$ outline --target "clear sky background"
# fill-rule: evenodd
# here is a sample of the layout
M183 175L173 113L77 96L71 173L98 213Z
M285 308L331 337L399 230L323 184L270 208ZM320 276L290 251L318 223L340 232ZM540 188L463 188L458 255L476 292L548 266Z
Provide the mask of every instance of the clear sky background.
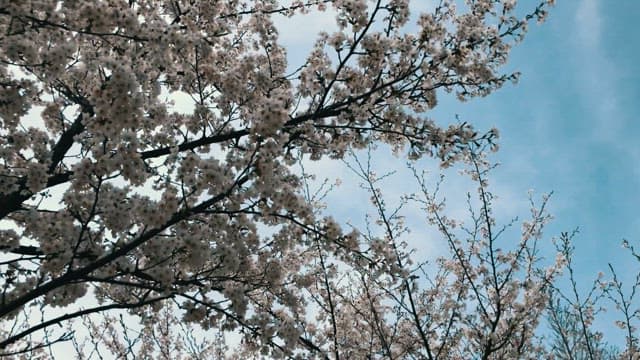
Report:
M545 233L552 236L579 226L580 234L575 238L576 254L576 267L584 289L599 270L607 273L607 264L612 263L628 286L640 269L640 263L632 258L620 245L623 238L640 248L640 219L638 208L640 197L640 124L637 119L640 109L640 73L638 69L640 45L637 29L640 12L640 1L632 0L559 0L545 25L532 27L526 41L515 49L509 66L522 72L520 84L503 89L490 97L461 106L451 103L439 110L459 112L465 118L477 118L476 124L494 124L502 131L501 150L496 156L503 165L494 175L498 182L509 189L507 194L520 194L527 186L540 191L555 191L549 208L556 218ZM617 315L613 308L597 323L611 343L622 344L611 322ZM640 308L640 299L635 299L635 306Z
M526 40L513 51L508 67L522 72L521 81L515 86L507 86L489 97L460 105L453 102L444 102L438 110L444 114L453 112L481 127L494 125L501 130L500 149L495 158L502 164L493 175L496 193L507 195L506 201L518 201L528 187L540 192L554 191L549 208L555 219L545 232L549 237L579 227L580 232L575 239L576 253L574 258L582 288L586 289L599 271L608 272L607 264L612 263L628 286L640 269L640 264L620 245L623 238L640 248L640 219L638 208L640 197L640 124L637 119L640 109L640 73L638 69L640 45L637 29L640 12L640 0L566 0L558 1L547 22L539 26L532 26ZM622 339L611 323L618 315L609 303L605 303L611 310L596 323L611 343L620 345ZM635 299L635 306L640 307L640 299Z
M500 151L491 158L501 164L491 177L492 190L500 197L495 213L503 224L516 215L527 217L527 190L534 189L536 194L555 192L548 206L555 219L545 230L546 239L579 227L580 232L575 239L575 264L582 287L587 289L599 271L607 272L607 264L612 263L628 283L640 269L640 264L620 245L623 238L640 247L640 218L638 211L640 196L640 124L636 118L640 112L640 73L639 69L640 35L637 30L640 13L640 0L559 0L545 23L539 26L531 25L525 41L513 50L507 69L523 72L518 85L509 84L486 98L461 103L450 97L440 97L438 107L428 115L444 125L455 122L455 116L474 125L480 131L496 126L500 131ZM361 221L367 199L366 194L357 191L357 182L342 165L330 162L309 165L321 177L342 178L343 184L327 198L329 212L342 220ZM282 26L281 38L288 47L293 68L309 49L314 32L330 29L334 19L327 15L297 20ZM407 221L413 229L411 244L419 248L419 255L428 257L439 252L435 232L425 227L418 214ZM456 196L470 190L453 175L445 192L453 212L462 214L465 204ZM408 188L407 176L390 179L384 190L391 202ZM379 170L403 168L404 161L379 150L375 156ZM611 311L596 324L608 335L606 339L615 344L621 344L612 324L615 313ZM520 0L520 8L534 7L537 1ZM547 240L548 251L553 248Z
M489 97L462 104L444 101L438 110L444 114L453 112L481 127L496 125L501 131L501 149L495 157L503 164L493 177L510 195L523 193L526 188L554 192L550 208L556 219L550 227L550 234L579 227L581 231L576 240L578 266L585 272L593 273L606 269L607 262L618 263L622 271L628 266L637 271L640 264L624 261L632 259L619 247L623 237L640 246L640 217L637 210L640 197L640 125L636 118L640 108L638 59L640 40L636 31L640 2L633 0L573 0L559 2L544 25L532 26L526 40L513 51L509 67L522 72L521 82L515 86L507 86Z

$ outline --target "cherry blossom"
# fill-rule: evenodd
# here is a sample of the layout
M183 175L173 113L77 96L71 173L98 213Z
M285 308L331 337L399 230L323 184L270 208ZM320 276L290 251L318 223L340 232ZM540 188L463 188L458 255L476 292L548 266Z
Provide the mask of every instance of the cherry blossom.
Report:
M543 1L525 16L514 0L469 0L462 6L443 0L430 13L410 14L408 0L250 1L154 0L23 1L3 1L0 10L0 218L2 291L0 317L3 325L0 346L4 354L41 350L44 345L69 340L72 334L51 335L52 327L87 315L121 309L138 318L171 302L182 319L206 329L215 328L242 333L246 354L256 351L266 356L353 357L375 348L373 355L403 356L410 352L433 354L433 349L459 357L477 349L508 357L534 347L528 337L543 303L538 294L557 272L555 266L542 278L532 272L529 244L540 237L541 220L536 216L524 229L520 247L511 252L490 251L492 267L488 268L483 250L492 244L490 198L484 198L481 235L468 254L460 239L449 236L454 222L439 215L441 207L430 198L424 199L429 221L439 227L456 256L439 260L443 273L432 279L440 288L416 289L407 252L397 246L393 230L380 238L367 238L361 230L345 231L340 222L321 212L304 193L304 179L293 168L305 159L342 159L349 151L384 142L409 157L436 156L444 168L459 162L472 164L470 146L493 145L498 132L479 133L469 124L442 124L428 116L443 90L464 100L489 94L518 75L501 72L512 46L521 41L531 20L543 20L551 1ZM319 34L303 64L290 64L275 19L334 9L337 31ZM168 96L180 93L192 99L194 111L183 114L172 109ZM410 291L415 302L407 313L406 300L392 302L381 289L401 294ZM368 348L359 340L353 319L369 330ZM397 324L390 328L385 313L402 307ZM467 299L484 308L481 312L462 314ZM463 324L448 333L444 326L453 318ZM338 281L344 269L354 269L347 283ZM30 309L43 309L35 322ZM318 307L315 321L307 306ZM120 352L115 340L105 346ZM514 272L527 274L518 284ZM438 315L433 310L436 305L447 309ZM423 327L421 318L436 316ZM388 338L401 333L398 343ZM414 349L418 335L421 349Z

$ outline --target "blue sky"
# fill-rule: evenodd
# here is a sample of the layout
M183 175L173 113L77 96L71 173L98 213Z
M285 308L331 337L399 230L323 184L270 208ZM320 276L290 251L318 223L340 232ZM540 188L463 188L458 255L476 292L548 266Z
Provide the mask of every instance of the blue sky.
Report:
M517 85L509 85L487 97L462 103L450 97L440 97L439 104L429 116L444 124L454 122L456 116L475 125L480 130L487 130L494 126L500 130L500 150L492 159L501 163L491 178L492 190L501 198L497 206L498 217L503 223L517 215L527 215L527 190L534 189L536 194L554 192L548 208L556 219L545 229L546 239L579 227L580 232L576 238L575 264L582 287L586 289L599 271L607 272L607 264L612 262L628 283L640 269L640 265L620 246L623 237L640 247L640 217L637 212L640 199L640 149L637 139L640 135L640 125L635 118L640 112L640 73L637 69L640 51L640 38L635 30L640 9L640 2L635 0L566 0L557 2L546 22L540 26L532 25L525 40L513 50L507 69L520 71L522 75ZM339 164L323 162L309 166L321 176L343 178L343 185L327 198L328 212L343 220L360 222L367 195L357 191L357 181ZM301 29L330 30L331 16L308 18L282 32L282 40L288 45L291 60L306 53L312 38ZM392 200L407 190L406 176L390 180L384 192ZM456 186L465 187L461 180L450 178L448 199L453 212L462 214L464 207L455 196ZM378 169L400 169L404 161L380 152L376 152ZM435 234L433 230L425 228L421 219L417 217L408 219L413 238ZM617 345L611 320L615 313L611 312L596 324ZM411 243L420 248L419 254L428 256L438 253L438 246L432 242L417 242ZM537 2L519 1L522 9ZM547 241L548 251L553 248Z
M494 175L496 181L509 187L516 194L527 188L555 192L550 207L556 219L550 228L552 232L580 227L581 233L576 240L579 265L586 271L605 270L607 262L622 262L629 257L620 250L620 239L626 238L635 243L639 243L640 223L637 207L640 196L640 148L637 143L640 127L635 117L640 111L637 63L640 46L640 41L633 30L636 26L634 16L640 13L640 2L628 0L615 3L595 0L559 1L545 24L532 27L525 41L513 51L509 67L523 73L517 86L507 86L491 96L460 105L450 101L442 104L438 111L456 113L480 127L495 125L501 130L501 149L496 156L503 166Z
M579 227L580 232L575 239L576 253L574 259L583 290L600 270L608 274L607 264L611 262L628 285L640 269L640 265L620 246L623 237L640 248L640 217L637 210L640 197L640 123L635 119L640 112L640 72L636 69L640 52L640 41L635 30L640 9L640 2L632 0L610 2L601 0L558 1L548 20L540 26L532 26L526 40L513 51L508 68L523 72L519 84L506 87L484 99L478 99L465 104L444 101L438 110L444 114L452 112L479 126L497 126L501 131L501 148L495 158L502 164L493 176L496 192L518 197L529 187L539 192L554 191L549 208L555 219L545 232L549 237ZM611 323L617 314L612 309L595 324L607 335L605 339L620 346L618 332ZM640 299L635 299L635 307L640 307Z
M505 87L491 96L464 104L444 101L439 109L443 114L453 112L479 126L497 126L501 131L501 148L495 158L502 164L494 174L498 194L503 190L511 195L523 194L528 187L541 192L554 191L549 210L556 217L545 233L550 236L579 227L581 233L575 238L576 252L574 260L584 289L599 270L607 273L607 264L612 263L628 284L640 269L640 265L620 245L623 237L640 246L640 217L637 210L640 197L640 147L637 140L640 130L636 117L640 110L640 74L637 70L640 42L636 31L640 2L631 0L616 1L578 0L558 2L547 22L540 26L532 26L526 40L513 51L508 67L523 72L519 84ZM597 324L614 344L615 332L610 321L615 314L611 311Z

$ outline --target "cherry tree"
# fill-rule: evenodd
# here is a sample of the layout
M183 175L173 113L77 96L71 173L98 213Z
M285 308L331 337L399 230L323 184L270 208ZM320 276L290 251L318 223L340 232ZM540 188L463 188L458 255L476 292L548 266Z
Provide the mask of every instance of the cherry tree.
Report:
M556 359L618 359L633 360L640 359L640 340L638 336L638 325L640 321L640 305L637 294L640 287L640 268L633 265L626 269L627 273L632 275L625 284L614 264L609 263L609 275L599 272L589 287L584 289L577 278L578 268L573 262L575 247L572 243L578 231L570 233L563 233L556 243L556 247L566 260L566 275L569 285L562 287L558 284L551 286L547 315L552 333L550 353ZM611 313L614 319L614 326L620 330L618 339L615 339L615 334L612 330L605 334L595 327L595 320L605 312ZM640 261L640 256L634 246L624 239L623 245L635 259Z
M565 259L562 253L545 265L539 250L543 227L551 218L545 209L548 195L538 205L532 198L530 219L522 222L521 232L511 230L514 221L500 226L493 213L495 197L489 188L488 175L493 167L476 148L471 148L461 160L466 164L465 171L476 185L475 194L467 193L468 215L467 219L455 219L448 215L447 204L439 190L445 179L441 177L432 185L428 175L411 166L418 188L417 192L402 198L399 205L391 206L384 195L384 181L390 174L378 175L369 157L366 162L357 158L351 167L361 179L363 188L369 192L375 212L363 233L361 248L368 248L368 261L350 262L351 269L335 272L335 265L328 266L330 255L318 246L317 276L325 281L316 281L318 296L312 297L320 307L317 326L322 326L335 358L491 359L534 359L547 358L547 352L537 330L546 308L550 287L565 266ZM417 205L425 219L424 227L435 227L446 250L443 255L419 261L412 253L408 240L427 241L412 234L404 223L404 213L414 212Z
M77 337L72 337L73 349L77 359L100 359L113 357L119 359L127 358L158 359L224 359L229 350L225 342L222 331L202 333L203 330L181 321L177 314L176 309L168 304L162 304L162 306L145 313L137 329L123 314L100 313L83 316L80 322L88 331L89 336ZM77 320L72 326L79 326Z
M437 104L437 91L453 92L461 100L487 95L518 75L500 72L512 46L522 40L530 20L543 20L551 0L543 1L522 17L514 0L469 0L462 4L441 0L428 13L410 14L408 0L261 1L136 0L80 1L28 0L1 2L0 13L0 245L1 256L0 347L4 355L42 351L55 342L73 339L73 332L53 332L53 325L120 309L139 317L170 302L185 323L242 334L244 351L280 356L347 357L357 334L346 336L336 329L348 330L347 317L336 316L336 306L347 301L355 317L366 305L372 310L361 320L381 324L373 344L381 357L415 350L407 347L415 341L406 337L404 345L390 344L394 332L382 311L391 303L377 300L386 286L364 269L405 280L388 288L399 294L414 291L414 281L406 271L406 258L395 249L393 241L372 241L358 231L344 232L337 221L317 210L303 192L304 179L294 168L301 160L340 159L349 151L382 142L408 157L436 156L446 168L461 159L473 165L471 147L492 143L497 132L478 133L469 123L439 124L427 115ZM529 318L522 308L540 306L527 295L540 284L533 281L518 291L508 266L525 272L527 281L541 278L519 264L530 260L525 250L491 257L492 268L483 270L487 260L481 253L464 253L443 263L445 275L430 279L459 295L447 292L431 303L429 291L440 292L438 285L419 295L421 303L405 311L413 295L404 295L395 302L402 310L397 323L408 336L420 335L421 352L447 351L449 338L464 342L480 340L467 348L487 351L487 357L514 353L516 339L528 350ZM290 64L274 21L328 9L336 13L337 31L319 33L311 51L302 64ZM459 242L447 230L452 225L439 216L435 203L425 209L458 255ZM349 266L360 271L355 293L333 282L332 277ZM425 310L439 301L457 302L430 325L422 327ZM463 318L468 326L442 330L447 320L459 318L467 300L485 310ZM317 312L334 330L324 333L306 314L311 302L328 311ZM193 112L175 112L170 97L184 93L194 102ZM479 221L490 224L488 198ZM493 241L490 233L478 238L483 247Z

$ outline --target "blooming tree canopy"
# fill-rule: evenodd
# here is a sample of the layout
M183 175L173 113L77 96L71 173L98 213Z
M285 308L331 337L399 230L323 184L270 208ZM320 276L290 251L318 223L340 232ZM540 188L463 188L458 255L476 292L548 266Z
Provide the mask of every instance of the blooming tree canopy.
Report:
M368 350L356 342L358 336L337 330L366 309L386 308L376 270L400 281L397 294L415 286L389 232L385 241L342 230L337 221L320 213L303 193L303 177L292 167L303 159L342 158L348 151L383 142L411 158L434 155L445 167L460 159L476 165L476 180L483 173L471 148L492 143L496 131L479 134L468 124L439 125L427 115L437 104L437 91L454 92L461 100L487 95L518 75L500 72L512 46L523 38L529 20L542 20L551 1L543 1L524 16L516 15L516 0L441 0L425 14L410 14L408 0L241 1L175 0L2 0L0 4L0 266L2 293L0 300L0 346L4 354L30 350L65 338L37 340L31 337L54 325L89 314L124 308L140 316L171 300L184 320L204 327L240 331L248 348L276 355L360 358ZM532 260L523 249L488 261L477 248L493 241L485 226L485 242L472 243L475 257L444 263L445 273L436 279L449 295L427 301L432 294L421 294L421 305L408 295L397 301L402 308L410 298L410 321L401 316L398 329L370 326L378 356L457 354L453 348L474 338L484 339L470 347L491 356L509 356L528 348L525 309L541 309L537 299L529 296L536 284L522 284L525 294L511 281L515 273L501 268ZM329 9L336 14L337 31L319 33L304 63L290 65L274 21ZM347 295L336 281L341 266L372 271L359 277L360 290ZM444 325L463 314L463 299L485 306L480 314L464 318L478 332ZM449 233L450 223L436 216L438 207L430 199L427 208L433 222L448 236L454 253L460 244ZM175 93L187 94L195 105L191 113L176 112L168 99ZM427 308L438 305L449 309L427 325ZM535 216L522 241L535 238L542 218ZM35 308L43 311L37 322L24 314ZM360 321L381 324L373 310ZM420 336L420 352L410 346L411 336ZM351 303L338 318L335 313L339 302ZM317 304L317 319L309 318L308 304ZM487 289L475 290L473 283L482 278ZM405 337L400 344L392 342L396 330ZM94 299L89 305L77 306L83 298ZM480 222L493 223L487 211ZM465 281L450 283L452 273ZM512 316L504 318L506 303ZM485 212L491 202L484 197Z

